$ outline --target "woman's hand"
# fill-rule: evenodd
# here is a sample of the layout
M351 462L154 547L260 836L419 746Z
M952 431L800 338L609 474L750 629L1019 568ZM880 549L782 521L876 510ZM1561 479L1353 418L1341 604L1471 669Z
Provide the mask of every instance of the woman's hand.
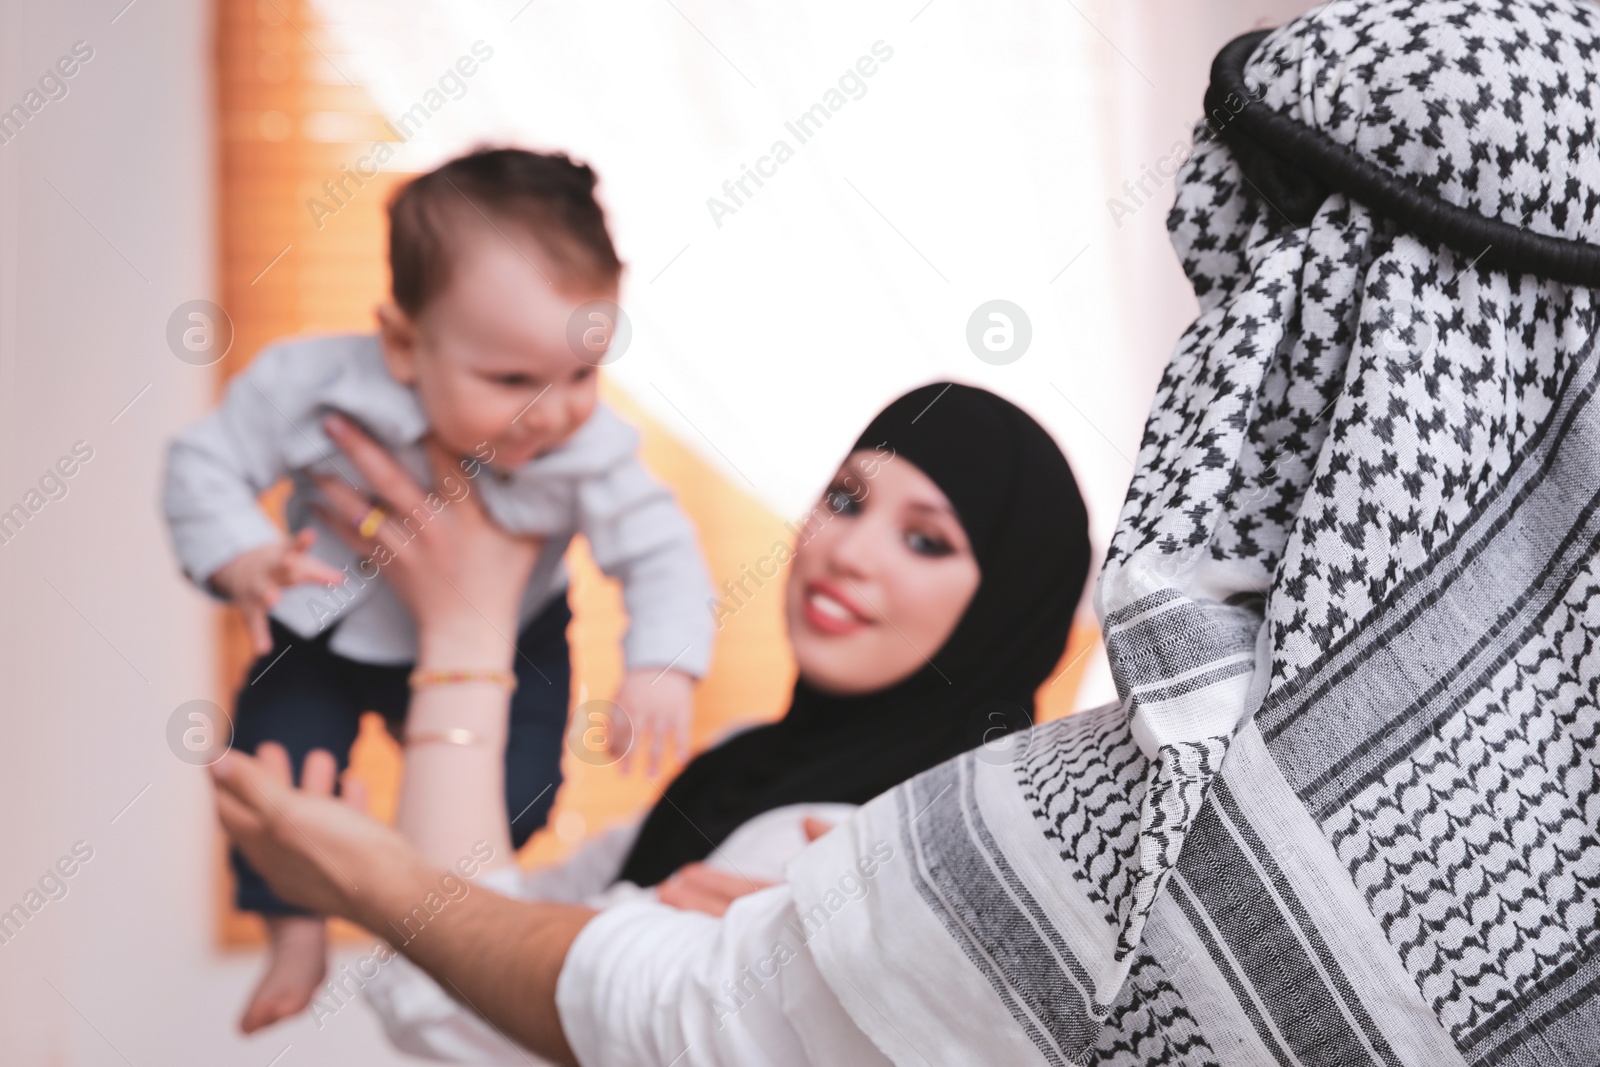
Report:
M703 863L690 863L681 868L657 887L657 898L662 902L681 909L699 911L718 917L724 915L734 900L778 883L753 880L713 868ZM803 819L802 828L808 842L813 842L833 829L835 825L809 816Z
M681 868L657 887L657 898L663 903L685 910L699 911L717 917L723 916L734 900L777 883L753 880L713 868L703 863L690 863Z
M455 468L455 460L431 437L425 445L436 483L433 491L424 490L385 450L345 418L334 413L324 421L328 433L373 488L386 517L369 538L358 529L375 505L345 482L328 476L317 480L330 506L323 516L346 543L372 561L363 567L369 573L375 564L415 618L423 651L420 663L432 659L450 667L502 667L510 660L521 598L543 542L506 533L489 519L468 478ZM500 640L484 641L485 629L493 630Z
M429 869L403 837L364 813L364 789L350 788L340 800L332 797L337 768L332 754L322 750L311 751L304 762L301 789L293 787L287 752L275 743L265 743L254 757L231 751L211 767L219 812L225 830L281 898L320 914L340 916L359 922L381 903L376 896L429 880Z

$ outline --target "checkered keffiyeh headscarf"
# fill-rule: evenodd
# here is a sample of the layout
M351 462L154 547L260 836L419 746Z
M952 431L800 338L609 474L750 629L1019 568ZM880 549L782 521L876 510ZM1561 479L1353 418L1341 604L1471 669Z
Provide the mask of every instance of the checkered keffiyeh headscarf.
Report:
M838 866L884 840L898 848L899 867L811 942L822 971L855 1019L896 1062L1107 1063L1415 1064L1592 1062L1600 1037L1600 434L1595 290L1573 282L1600 239L1600 10L1582 0L1327 4L1264 37L1249 50L1244 98L1217 94L1181 177L1168 229L1201 304L1160 385L1096 598L1121 702L1038 729L1026 757L1006 765L968 754L873 802L790 871L803 910ZM1227 126L1249 108L1269 109L1412 192L1408 215L1237 137ZM1569 243L1547 271L1519 266L1507 249L1438 240L1434 203Z

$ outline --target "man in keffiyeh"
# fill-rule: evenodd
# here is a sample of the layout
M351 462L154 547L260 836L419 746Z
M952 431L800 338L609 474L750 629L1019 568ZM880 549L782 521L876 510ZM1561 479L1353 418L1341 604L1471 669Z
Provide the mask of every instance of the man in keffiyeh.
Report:
M1333 3L1224 52L1168 226L1201 305L1162 381L1096 600L1121 702L1035 730L1027 756L1009 764L962 756L880 798L795 863L790 873L800 914L821 901L841 869L884 840L900 851L865 900L842 910L809 942L821 973L853 1019L896 1064L1593 1064L1600 1038L1600 364L1595 345L1600 227L1600 10L1583 0Z
M546 1054L611 1065L1284 1065L1591 1065L1600 1034L1600 308L1600 9L1585 0L1383 0L1330 3L1276 31L1244 36L1222 51L1168 226L1202 307L1162 380L1097 599L1120 700L953 759L874 799L789 864L789 883L745 896L720 919L641 901L595 914L474 894L406 952L513 1037ZM286 896L379 929L381 916L433 872L404 841L251 758L230 754L216 768L224 824ZM347 891L328 852L375 876Z

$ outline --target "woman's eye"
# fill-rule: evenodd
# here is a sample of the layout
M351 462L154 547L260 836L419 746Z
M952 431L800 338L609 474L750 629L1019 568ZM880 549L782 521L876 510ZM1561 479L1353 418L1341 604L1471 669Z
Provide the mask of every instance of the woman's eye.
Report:
M491 380L498 384L515 388L530 387L536 384L533 378L524 374L504 374L492 376Z
M941 557L951 554L955 549L947 542L936 537L914 531L907 534L907 543L913 552L932 557Z
M836 514L853 514L859 510L859 502L842 487L836 486L828 490L824 495L824 503Z

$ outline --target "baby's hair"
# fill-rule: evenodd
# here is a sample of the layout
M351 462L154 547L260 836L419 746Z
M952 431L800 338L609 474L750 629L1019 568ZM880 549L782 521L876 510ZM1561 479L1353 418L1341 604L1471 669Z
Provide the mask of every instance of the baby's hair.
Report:
M511 228L533 237L560 274L550 280L561 289L573 283L594 287L613 286L623 270L606 226L604 212L593 195L598 176L588 165L573 162L563 153L546 154L511 148L480 148L402 185L389 201L390 244L389 254L394 302L409 316L416 317L449 283L454 241L451 235L465 223L488 221L502 231Z

